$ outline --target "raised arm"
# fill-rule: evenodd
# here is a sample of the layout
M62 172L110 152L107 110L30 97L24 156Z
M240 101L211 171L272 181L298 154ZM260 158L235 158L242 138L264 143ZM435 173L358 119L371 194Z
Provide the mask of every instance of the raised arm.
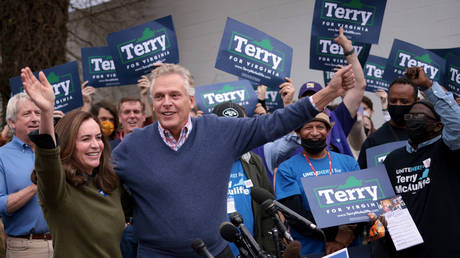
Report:
M437 82L432 82L426 75L423 69L419 67L411 67L406 70L405 74L414 84L423 88L424 92L428 98L433 103L436 112L440 115L441 121L444 126L442 134L442 138L445 144L452 150L460 150L460 108L458 105L451 92L445 92Z
M41 117L39 131L40 134L49 134L53 139L55 146L56 142L54 131L53 115L54 107L55 95L52 87L48 81L44 73L42 72L39 73L39 80L35 77L29 67L21 69L21 77L24 88L31 100L41 111Z
M327 87L324 88L318 92L313 95L312 96L313 103L318 110L322 110L332 101L337 97L342 95L354 89L355 81L353 69L353 65L349 64L348 66L343 67L334 73L332 78ZM355 112L356 114L357 108Z
M145 108L145 117L152 117L153 115L153 108L149 100L148 95L150 82L147 76L143 75L138 81L137 85L139 89L141 100L144 104Z
M347 62L353 66L353 71L355 78L356 82L356 86L348 91L344 96L343 101L345 105L350 113L351 117L355 117L358 110L360 106L361 102L366 86L366 81L364 77L364 73L361 65L358 59L358 56L352 45L351 41L347 39L343 32L343 28L340 26L339 32L339 36L334 39L334 41L341 45L346 56Z
M88 84L88 81L86 81L81 84L82 97L83 101L83 105L80 110L87 112L90 112L92 106L92 102L93 102L92 96L96 91L97 90L93 87L86 84Z

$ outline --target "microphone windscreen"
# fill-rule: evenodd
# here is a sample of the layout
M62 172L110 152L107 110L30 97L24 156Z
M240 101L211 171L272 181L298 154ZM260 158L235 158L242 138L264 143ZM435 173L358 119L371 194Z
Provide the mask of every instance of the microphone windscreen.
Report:
M285 258L296 258L300 257L301 253L301 243L298 241L292 241L287 245L282 257Z
M257 187L253 187L251 190L251 196L258 204L262 204L265 201L271 199L269 200L274 200L276 199L275 196L268 191L262 188Z
M231 242L236 242L238 239L239 234L240 234L238 230L232 223L228 222L224 222L220 225L219 230L221 235L226 241Z
M202 239L198 238L193 241L191 246L195 251L205 246L204 241Z

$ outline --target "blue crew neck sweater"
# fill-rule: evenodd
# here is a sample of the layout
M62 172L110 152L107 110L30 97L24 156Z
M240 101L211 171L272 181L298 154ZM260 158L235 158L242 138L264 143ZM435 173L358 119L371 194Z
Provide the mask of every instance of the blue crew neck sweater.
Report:
M318 112L311 104L307 97L296 103L268 115L241 119L218 117L214 115L207 115L192 120L193 128L188 138L178 151L174 151L165 144L158 132L158 122L134 131L125 138L114 151L115 170L133 195L135 201L134 210L134 229L139 241L138 257L197 257L190 245L194 239L201 238L213 255L219 254L228 243L219 235L219 225L226 220L226 199L229 177L233 162L244 153L267 142L281 137L314 117Z

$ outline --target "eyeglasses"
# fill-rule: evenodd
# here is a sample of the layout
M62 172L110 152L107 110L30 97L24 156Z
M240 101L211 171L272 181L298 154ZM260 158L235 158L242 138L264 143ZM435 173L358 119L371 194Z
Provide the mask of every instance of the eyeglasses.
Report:
M409 113L404 115L404 120L407 120L405 121L412 119L412 118L417 119L425 119L425 118L433 120L437 120L437 119L427 115L423 113Z

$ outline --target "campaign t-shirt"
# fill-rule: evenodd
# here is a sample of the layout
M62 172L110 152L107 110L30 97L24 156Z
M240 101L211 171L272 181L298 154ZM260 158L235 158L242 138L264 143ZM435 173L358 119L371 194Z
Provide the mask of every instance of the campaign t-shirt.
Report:
M254 218L252 208L251 191L252 183L247 177L244 171L240 160L238 160L233 163L233 166L231 171L230 178L228 187L227 204L227 211L230 215L230 213L236 211L242 216L244 225L248 228L252 235L254 235ZM232 243L229 243L235 257L239 254L238 248Z
M315 174L303 154L304 153L299 153L281 164L277 170L275 182L276 186L275 190L277 199L283 199L295 195L300 195L305 209L309 211L310 209L301 181L301 178L306 178L315 176ZM330 151L332 174L336 174L346 172L360 170L357 162L351 156ZM291 231L293 238L301 242L302 246L301 253L303 255L322 252L324 249L324 242L318 239L307 237L298 233L291 229ZM318 176L330 175L330 168L328 154L323 159L317 159L309 158L310 161Z

